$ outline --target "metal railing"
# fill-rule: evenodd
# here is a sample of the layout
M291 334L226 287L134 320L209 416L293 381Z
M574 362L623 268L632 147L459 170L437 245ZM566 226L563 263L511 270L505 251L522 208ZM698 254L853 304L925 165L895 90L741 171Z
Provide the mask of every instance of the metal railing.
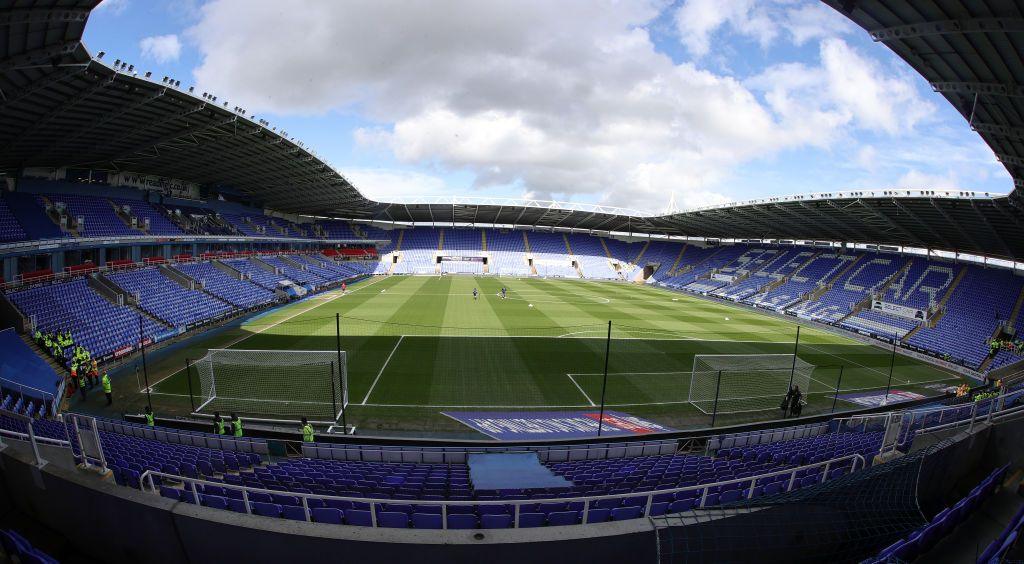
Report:
M197 486L210 486L242 492L242 500L247 514L253 513L249 494L256 493L297 498L301 501L306 521L312 521L312 512L309 505L311 499L323 501L341 501L368 506L371 520L371 527L379 527L377 514L385 504L437 507L441 507L442 529L448 529L449 507L498 506L513 506L512 528L519 528L522 507L548 503L555 504L583 503L581 524L587 524L591 509L596 509L594 505L603 500L619 500L645 498L642 515L649 516L655 497L671 495L691 491L701 492L693 499L699 499L692 508L705 508L712 489L737 484L750 484L743 488L737 488L743 493L739 499L754 499L757 488L765 486L764 480L778 476L788 476L784 492L792 491L797 482L799 473L819 469L821 473L818 483L829 481L830 469L844 467L849 460L851 473L866 466L865 458L859 454L851 454L824 461L792 468L711 483L651 491L562 498L488 500L404 500L310 494L267 489L187 477L148 469L139 478L141 488L155 494L160 494L155 478L183 483L196 505L201 505L201 496Z
M969 403L930 409L905 411L900 415L901 438L912 432L914 436L967 426L970 432L978 421L990 422L997 418L996 414L1005 411L1007 404L1016 400L1024 395L1024 390L1004 391L997 396L975 401ZM1019 408L1011 408L1015 411Z
M34 464L38 467L44 466L47 462L40 454L38 444L44 444L71 449L70 440L63 440L46 437L37 436L34 429L32 417L6 410L0 410L0 414L25 423L26 425L26 433L5 429L0 429L0 437L4 437L29 442L34 460ZM4 442L0 440L0 446Z

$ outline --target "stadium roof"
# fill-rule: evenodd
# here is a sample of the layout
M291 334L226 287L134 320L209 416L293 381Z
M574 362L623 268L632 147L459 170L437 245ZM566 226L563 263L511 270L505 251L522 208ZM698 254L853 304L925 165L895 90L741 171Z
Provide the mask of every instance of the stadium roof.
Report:
M460 199L385 203L368 200L345 178L306 147L226 101L183 87L173 77L147 78L127 62L92 59L81 43L83 28L96 0L0 0L0 170L15 174L28 167L95 168L164 176L211 186L228 186L247 193L260 205L284 212L401 222L508 224L716 238L825 240L902 245L1024 260L1024 191L1018 189L1007 198L969 192L887 190L818 194L768 199L656 216L597 206L563 205L547 202ZM950 1L893 2L878 0L824 0L897 52L952 102L1007 167L1017 186L1024 185L1024 61L1024 16L1014 2Z

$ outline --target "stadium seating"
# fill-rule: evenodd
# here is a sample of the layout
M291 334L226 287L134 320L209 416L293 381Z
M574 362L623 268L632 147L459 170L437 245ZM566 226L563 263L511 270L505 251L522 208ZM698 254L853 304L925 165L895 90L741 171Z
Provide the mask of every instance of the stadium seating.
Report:
M600 238L583 235L573 234L567 236L570 246L584 278L603 280L620 279L618 272L611 267L611 259L605 251Z
M59 227L47 216L34 195L25 193L0 191L0 199L10 212L24 232L23 239L32 240L59 238L64 236ZM9 235L15 233L14 227L9 225L8 230ZM8 239L13 241L19 239Z
M828 323L834 323L853 312L855 306L863 302L875 292L905 265L906 260L896 256L883 255L874 257L868 256L855 267L835 281L830 289L815 300L802 303L790 310L798 316Z
M89 288L84 278L63 283L40 286L9 294L9 299L26 317L34 319L38 328L45 331L72 330L76 341L92 353L94 357L102 357L139 342L139 313L131 307L115 305ZM167 331L166 327L145 315L141 316L143 337L154 338Z
M189 290L164 275L155 268L142 269L120 272L106 276L109 280L129 293L137 296L141 308L172 327L190 327L228 314L233 309L230 305L201 291Z
M539 276L552 277L579 278L579 273L572 265L563 235L556 233L532 232L527 235L533 260L533 266Z
M33 547L31 543L13 529L0 530L0 548L2 548L7 560L14 563L15 559L23 564L56 564L59 562L40 550Z
M272 291L276 289L281 281L286 279L282 276L271 272L256 265L248 259L228 259L221 262L245 275L254 283L268 290Z
M1024 280L1005 270L970 266L962 280L955 289L934 327L924 327L909 337L908 342L913 346L937 355L947 355L971 368L979 368L989 354L989 341L1001 319L1008 319L1015 302L1020 293Z
M804 299L807 294L818 288L831 282L845 268L860 258L859 255L839 255L832 253L822 253L810 259L790 275L788 280L779 286L768 291L751 296L743 301L757 306L780 311L784 310Z
M18 221L8 205L5 197L0 196L0 242L19 241L27 239L27 235L24 229Z
M88 237L119 236L139 236L144 234L141 230L133 229L117 214L113 203L106 198L73 194L52 194L38 197L40 204L44 206L43 197L47 198L54 208L58 208L60 204L64 205L66 214L72 222L77 222L77 218L82 217L85 224L77 226L76 230L79 236Z
M266 304L275 301L274 293L245 280L241 280L228 274L217 268L211 262L177 263L174 268L199 283L204 290L233 305L238 308L246 309Z
M439 232L434 229L413 229L404 232L401 254L401 259L395 266L393 272L397 274L428 273L436 272L436 256L439 243Z
M483 256L481 231L477 229L444 229L443 255L456 256L468 256L472 257ZM482 262L468 261L442 261L441 266L441 271L446 273L467 274L482 274L484 270Z
M489 259L489 271L493 274L521 276L527 276L531 274L526 258L526 251L522 232L510 230L486 230L485 234Z
M1008 466L1004 466L995 470L968 494L954 505L939 512L926 524L885 548L874 557L864 563L910 562L927 553L945 536L949 534L959 525L969 518L980 505L996 491L1005 476ZM976 561L980 564L987 564L995 558L1009 539L1011 533L996 539ZM1009 525L1020 527L1021 516L1024 512L1024 507Z
M128 216L137 218L139 227L143 232L152 235L166 235L173 236L184 235L183 231L163 214L148 203L143 201L123 198L110 198L110 201L119 208L123 209L126 207L131 211L125 212ZM147 219L150 221L148 230L142 229Z

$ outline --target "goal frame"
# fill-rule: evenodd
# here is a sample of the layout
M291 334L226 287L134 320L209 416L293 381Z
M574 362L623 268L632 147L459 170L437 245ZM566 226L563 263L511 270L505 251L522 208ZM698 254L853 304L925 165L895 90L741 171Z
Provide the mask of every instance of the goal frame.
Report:
M207 354L193 363L199 378L199 391L198 398L201 403L193 410L196 415L207 415L203 410L218 400L217 385L216 357L220 354L228 353L231 357L255 356L268 353L292 356L302 360L304 354L307 360L316 355L319 362L306 363L307 366L330 366L329 381L331 396L328 401L315 401L284 399L273 399L269 397L241 397L219 398L227 401L250 402L254 405L293 404L304 404L326 406L331 412L332 421L321 421L321 423L337 423L343 416L349 405L349 396L347 366L347 355L344 351L332 350L249 349L208 349ZM248 417L252 419L270 421L299 421L298 417L291 419ZM251 368L258 369L268 367L252 361ZM279 363L278 367L288 371L288 365ZM273 409L263 409L262 413L274 413ZM204 382L204 376L208 376L208 382Z
M801 359L795 353L774 353L770 354L694 354L693 364L687 398L688 402L696 409L708 415L715 413L738 413L764 411L778 408L773 399L781 399L793 384L800 385L805 398L810 392L810 384L813 379L812 375L817 366ZM759 372L763 374L773 373L788 377L789 387L785 389L762 394L739 397L719 397L723 375L737 375L745 370L754 375ZM775 367L768 367L704 369L701 361L715 358L727 359L754 358L758 359L773 358L786 361L780 363ZM714 384L714 394L713 398L695 397L695 391L706 387L698 385L698 379L704 374L714 374L719 375ZM723 411L719 409L719 402L754 401L761 400L764 406L739 409L734 408ZM711 411L707 410L700 404L714 403L715 407Z

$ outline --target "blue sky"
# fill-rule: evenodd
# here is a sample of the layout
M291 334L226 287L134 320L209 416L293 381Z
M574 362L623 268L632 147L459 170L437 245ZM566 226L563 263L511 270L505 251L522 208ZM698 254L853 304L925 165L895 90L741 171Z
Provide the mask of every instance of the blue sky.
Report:
M810 0L706 0L611 2L584 0L495 2L472 0L391 1L183 0L107 0L91 15L84 40L92 53L106 51L105 61L125 60L159 78L166 75L242 107L311 147L373 199L444 194L523 197L597 203L662 212L672 199L682 208L771 196L843 189L952 188L1003 193L1010 190L1009 176L959 114L891 51L824 5Z

